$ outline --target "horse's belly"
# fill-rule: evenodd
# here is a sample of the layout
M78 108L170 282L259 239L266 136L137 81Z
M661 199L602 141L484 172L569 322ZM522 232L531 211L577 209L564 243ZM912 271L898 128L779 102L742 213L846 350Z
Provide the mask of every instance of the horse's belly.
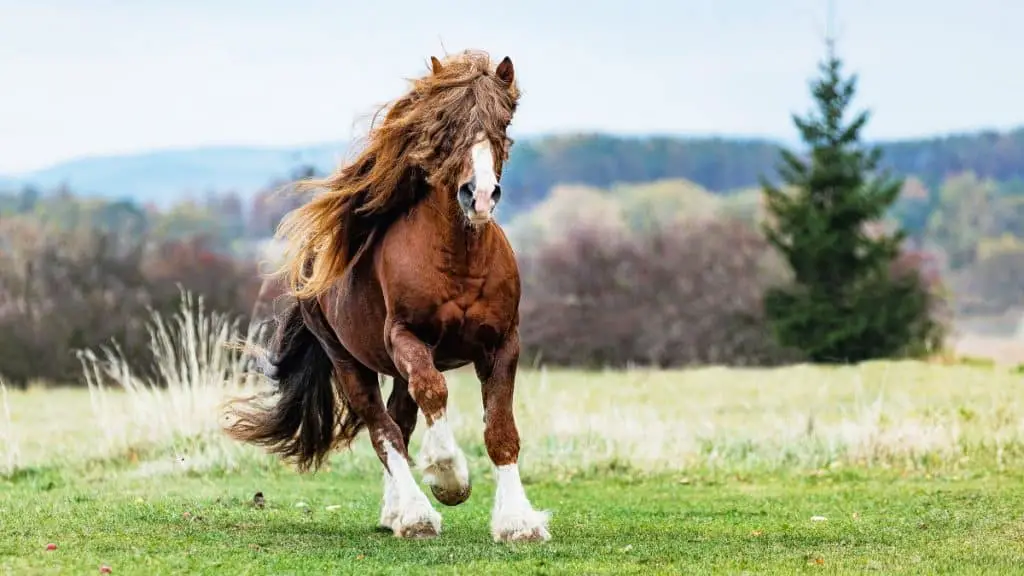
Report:
M386 348L384 338L384 327L386 316L383 300L378 288L369 283L358 283L350 279L327 295L330 310L329 319L339 341L352 357L361 364L380 374L395 376L397 372L393 362Z

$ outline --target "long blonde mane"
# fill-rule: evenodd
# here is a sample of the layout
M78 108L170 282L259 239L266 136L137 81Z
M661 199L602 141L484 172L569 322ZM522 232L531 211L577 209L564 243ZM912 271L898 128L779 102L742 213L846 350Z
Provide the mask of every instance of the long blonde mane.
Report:
M302 299L315 297L328 289L342 274L375 227L388 224L394 216L410 209L422 196L422 179L431 187L454 190L478 134L483 132L493 145L499 165L506 160L511 143L505 134L520 98L517 82L505 83L497 75L487 53L467 50L435 64L433 72L413 81L408 93L379 110L375 120L386 110L382 123L371 126L365 148L350 164L343 165L325 179L303 181L297 184L298 189L320 189L320 194L284 217L275 236L285 244L284 262L274 275L284 276L292 296Z

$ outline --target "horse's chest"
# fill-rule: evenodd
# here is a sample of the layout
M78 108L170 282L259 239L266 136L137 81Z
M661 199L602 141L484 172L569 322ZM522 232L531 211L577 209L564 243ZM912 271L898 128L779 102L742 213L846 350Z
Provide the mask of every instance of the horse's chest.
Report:
M445 300L438 307L434 315L435 349L435 356L469 360L480 348L490 349L500 344L500 339L507 331L513 320L513 312L498 299L489 297L482 291L466 291Z

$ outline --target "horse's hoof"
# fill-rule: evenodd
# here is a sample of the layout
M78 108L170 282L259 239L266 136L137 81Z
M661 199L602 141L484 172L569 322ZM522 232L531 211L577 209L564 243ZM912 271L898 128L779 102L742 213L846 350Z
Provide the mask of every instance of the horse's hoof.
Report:
M416 505L420 510L410 510L396 519L392 525L392 532L397 538L414 539L433 538L439 535L441 527L441 515L432 509L424 496L422 496L422 501Z
M472 490L472 483L468 483L453 490L441 485L431 485L430 489L435 498L441 503L448 506L457 506L467 501L471 494Z
M502 542L544 542L550 540L550 534L545 527L537 527L527 530L519 530L499 533L495 538L495 541Z
M551 536L548 528L549 514L544 512L530 510L516 515L502 514L492 520L492 536L495 542L542 542L550 540Z
M391 528L394 536L405 539L427 539L439 536L439 528L429 519L424 519L405 526L396 525Z

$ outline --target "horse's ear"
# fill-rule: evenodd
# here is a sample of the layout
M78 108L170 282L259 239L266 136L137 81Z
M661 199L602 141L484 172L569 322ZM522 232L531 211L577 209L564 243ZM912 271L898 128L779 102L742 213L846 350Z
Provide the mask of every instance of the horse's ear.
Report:
M515 74L513 65L511 60L507 55L499 64L496 70L496 74L499 79L506 84L510 85L513 83Z
M431 61L432 73L436 75L440 73L443 69L441 62L435 57L431 55Z

